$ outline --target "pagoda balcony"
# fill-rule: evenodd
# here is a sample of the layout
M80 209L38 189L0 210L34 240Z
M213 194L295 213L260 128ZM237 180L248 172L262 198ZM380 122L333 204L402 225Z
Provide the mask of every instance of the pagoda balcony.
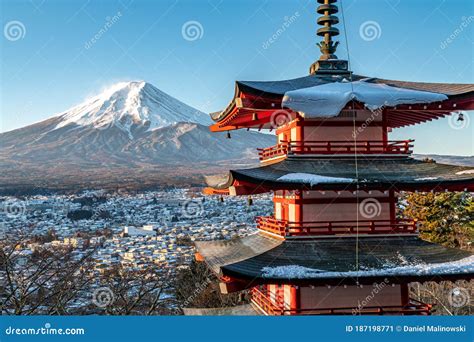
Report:
M357 223L356 221L339 221L317 222L291 222L283 220L278 220L270 216L268 217L257 217L257 228L263 231L278 235L284 237L300 237L340 235L365 234L417 234L418 221L409 219L399 219L394 222L387 220L362 220Z
M260 160L263 161L288 155L324 155L347 154L359 153L360 154L385 154L408 155L412 153L413 144L414 140L390 141L386 142L380 141L360 141L354 142L348 141L313 141L287 142L283 141L275 145L268 148L258 149Z
M251 291L251 302L267 314L276 316L283 315L364 315L431 315L433 305L424 303L410 298L406 305L392 306L368 306L362 307L322 308L290 309L285 305L282 294L269 294L266 290L262 290L255 287Z

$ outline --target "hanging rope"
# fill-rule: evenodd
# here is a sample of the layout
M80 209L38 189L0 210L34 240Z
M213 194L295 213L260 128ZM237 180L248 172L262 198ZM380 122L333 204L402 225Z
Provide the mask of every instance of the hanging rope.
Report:
M355 245L356 253L356 271L359 271L359 179L357 147L356 124L356 117L355 102L353 98L351 101L352 106L353 128L354 154L355 169L356 181L356 201L357 205L356 216L356 247ZM347 53L348 65L348 70L351 71L351 63L347 33L346 24L343 1L341 0L341 13L343 24L343 28L344 34ZM353 77L351 72L349 78L351 86L351 90L354 95ZM358 275L357 277L357 284L358 282Z

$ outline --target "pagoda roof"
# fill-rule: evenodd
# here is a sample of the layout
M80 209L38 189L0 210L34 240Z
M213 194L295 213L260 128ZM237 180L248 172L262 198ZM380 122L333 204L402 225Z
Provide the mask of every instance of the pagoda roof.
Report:
M217 275L248 282L249 287L264 283L283 283L322 285L338 285L371 284L377 281L388 281L395 283L403 283L413 281L435 281L474 278L474 255L466 251L445 247L410 236L380 237L368 237L320 238L312 240L279 240L259 233L247 237L225 241L196 242L196 247L209 266Z
M271 128L271 115L276 111L285 109L284 99L286 94L304 89L336 83L361 82L368 84L392 87L394 91L405 91L409 90L421 92L426 92L427 97L425 101L421 99L415 102L402 102L408 98L404 95L400 105L387 106L387 117L389 126L395 128L437 119L456 111L474 109L474 84L429 83L419 82L412 82L375 78L359 75L320 75L316 74L293 79L277 81L236 81L234 97L226 108L220 112L212 113L211 118L217 123L210 127L214 131L230 130L247 127L264 128ZM253 113L259 113L259 120L253 120ZM296 117L297 113L290 109L286 109L292 115ZM364 104L357 102L358 108L364 108Z
M329 83L339 82L344 79L349 79L353 81L368 80L372 83L381 84L407 89L431 92L443 94L450 96L456 96L474 92L474 84L431 83L419 82L413 82L375 78L359 75L346 76L338 75L329 76L327 75L309 75L307 76L288 80L274 81L236 81L236 93L242 92L249 93L260 96L281 96L289 91L321 85Z
M407 157L370 157L366 156L350 157L289 157L281 161L271 164L248 169L232 170L228 173L226 180L213 184L208 182L209 186L218 189L234 188L234 195L249 194L238 190L239 186L250 189L249 185L258 185L261 189L314 190L376 190L385 189L415 191L443 191L447 189L453 191L474 191L474 169L470 167L456 166L418 160Z

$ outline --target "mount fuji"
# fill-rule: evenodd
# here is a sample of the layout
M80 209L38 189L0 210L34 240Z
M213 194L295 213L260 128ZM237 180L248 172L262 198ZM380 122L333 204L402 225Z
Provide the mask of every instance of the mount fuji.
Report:
M84 127L86 126L98 129L106 129L114 126L127 133L132 140L131 128L146 127L150 131L181 122L192 122L206 125L210 123L209 116L181 102L156 88L152 85L143 81L137 82L124 82L116 84L99 95L94 97L89 100L58 115L61 121L55 128L56 129L73 125Z
M176 179L194 177L237 164L255 162L257 157L256 148L274 145L274 137L256 132L232 132L232 139L227 139L225 133L210 133L208 126L211 122L208 115L191 107L143 81L118 83L101 93L70 109L38 123L0 134L0 189L6 187L10 188L16 184L47 187L53 182L61 188L63 183L88 186L94 184L130 182L152 184L158 183L165 178L168 183Z

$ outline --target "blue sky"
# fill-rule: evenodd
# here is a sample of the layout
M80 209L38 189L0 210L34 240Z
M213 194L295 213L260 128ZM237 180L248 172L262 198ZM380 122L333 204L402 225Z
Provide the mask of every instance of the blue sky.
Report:
M0 18L2 27L1 48L0 131L4 132L42 120L67 109L114 83L126 80L146 80L171 95L205 112L219 111L231 100L235 80L278 80L306 75L310 64L320 56L317 48L315 0L124 0L116 1L2 0ZM474 83L474 2L470 0L343 0L352 70L359 74L392 79L433 82ZM392 139L416 138L416 153L474 155L474 111L461 129L454 129L447 119L394 131ZM189 22L198 22L199 39L183 35L183 25ZM286 21L291 20L291 24L270 44L265 44ZM13 31L7 32L7 25L13 21L21 22L20 37ZM347 58L345 36L336 37L342 42L337 54L341 58ZM360 31L364 25L375 27L376 36L365 35ZM343 32L342 23L337 26Z

